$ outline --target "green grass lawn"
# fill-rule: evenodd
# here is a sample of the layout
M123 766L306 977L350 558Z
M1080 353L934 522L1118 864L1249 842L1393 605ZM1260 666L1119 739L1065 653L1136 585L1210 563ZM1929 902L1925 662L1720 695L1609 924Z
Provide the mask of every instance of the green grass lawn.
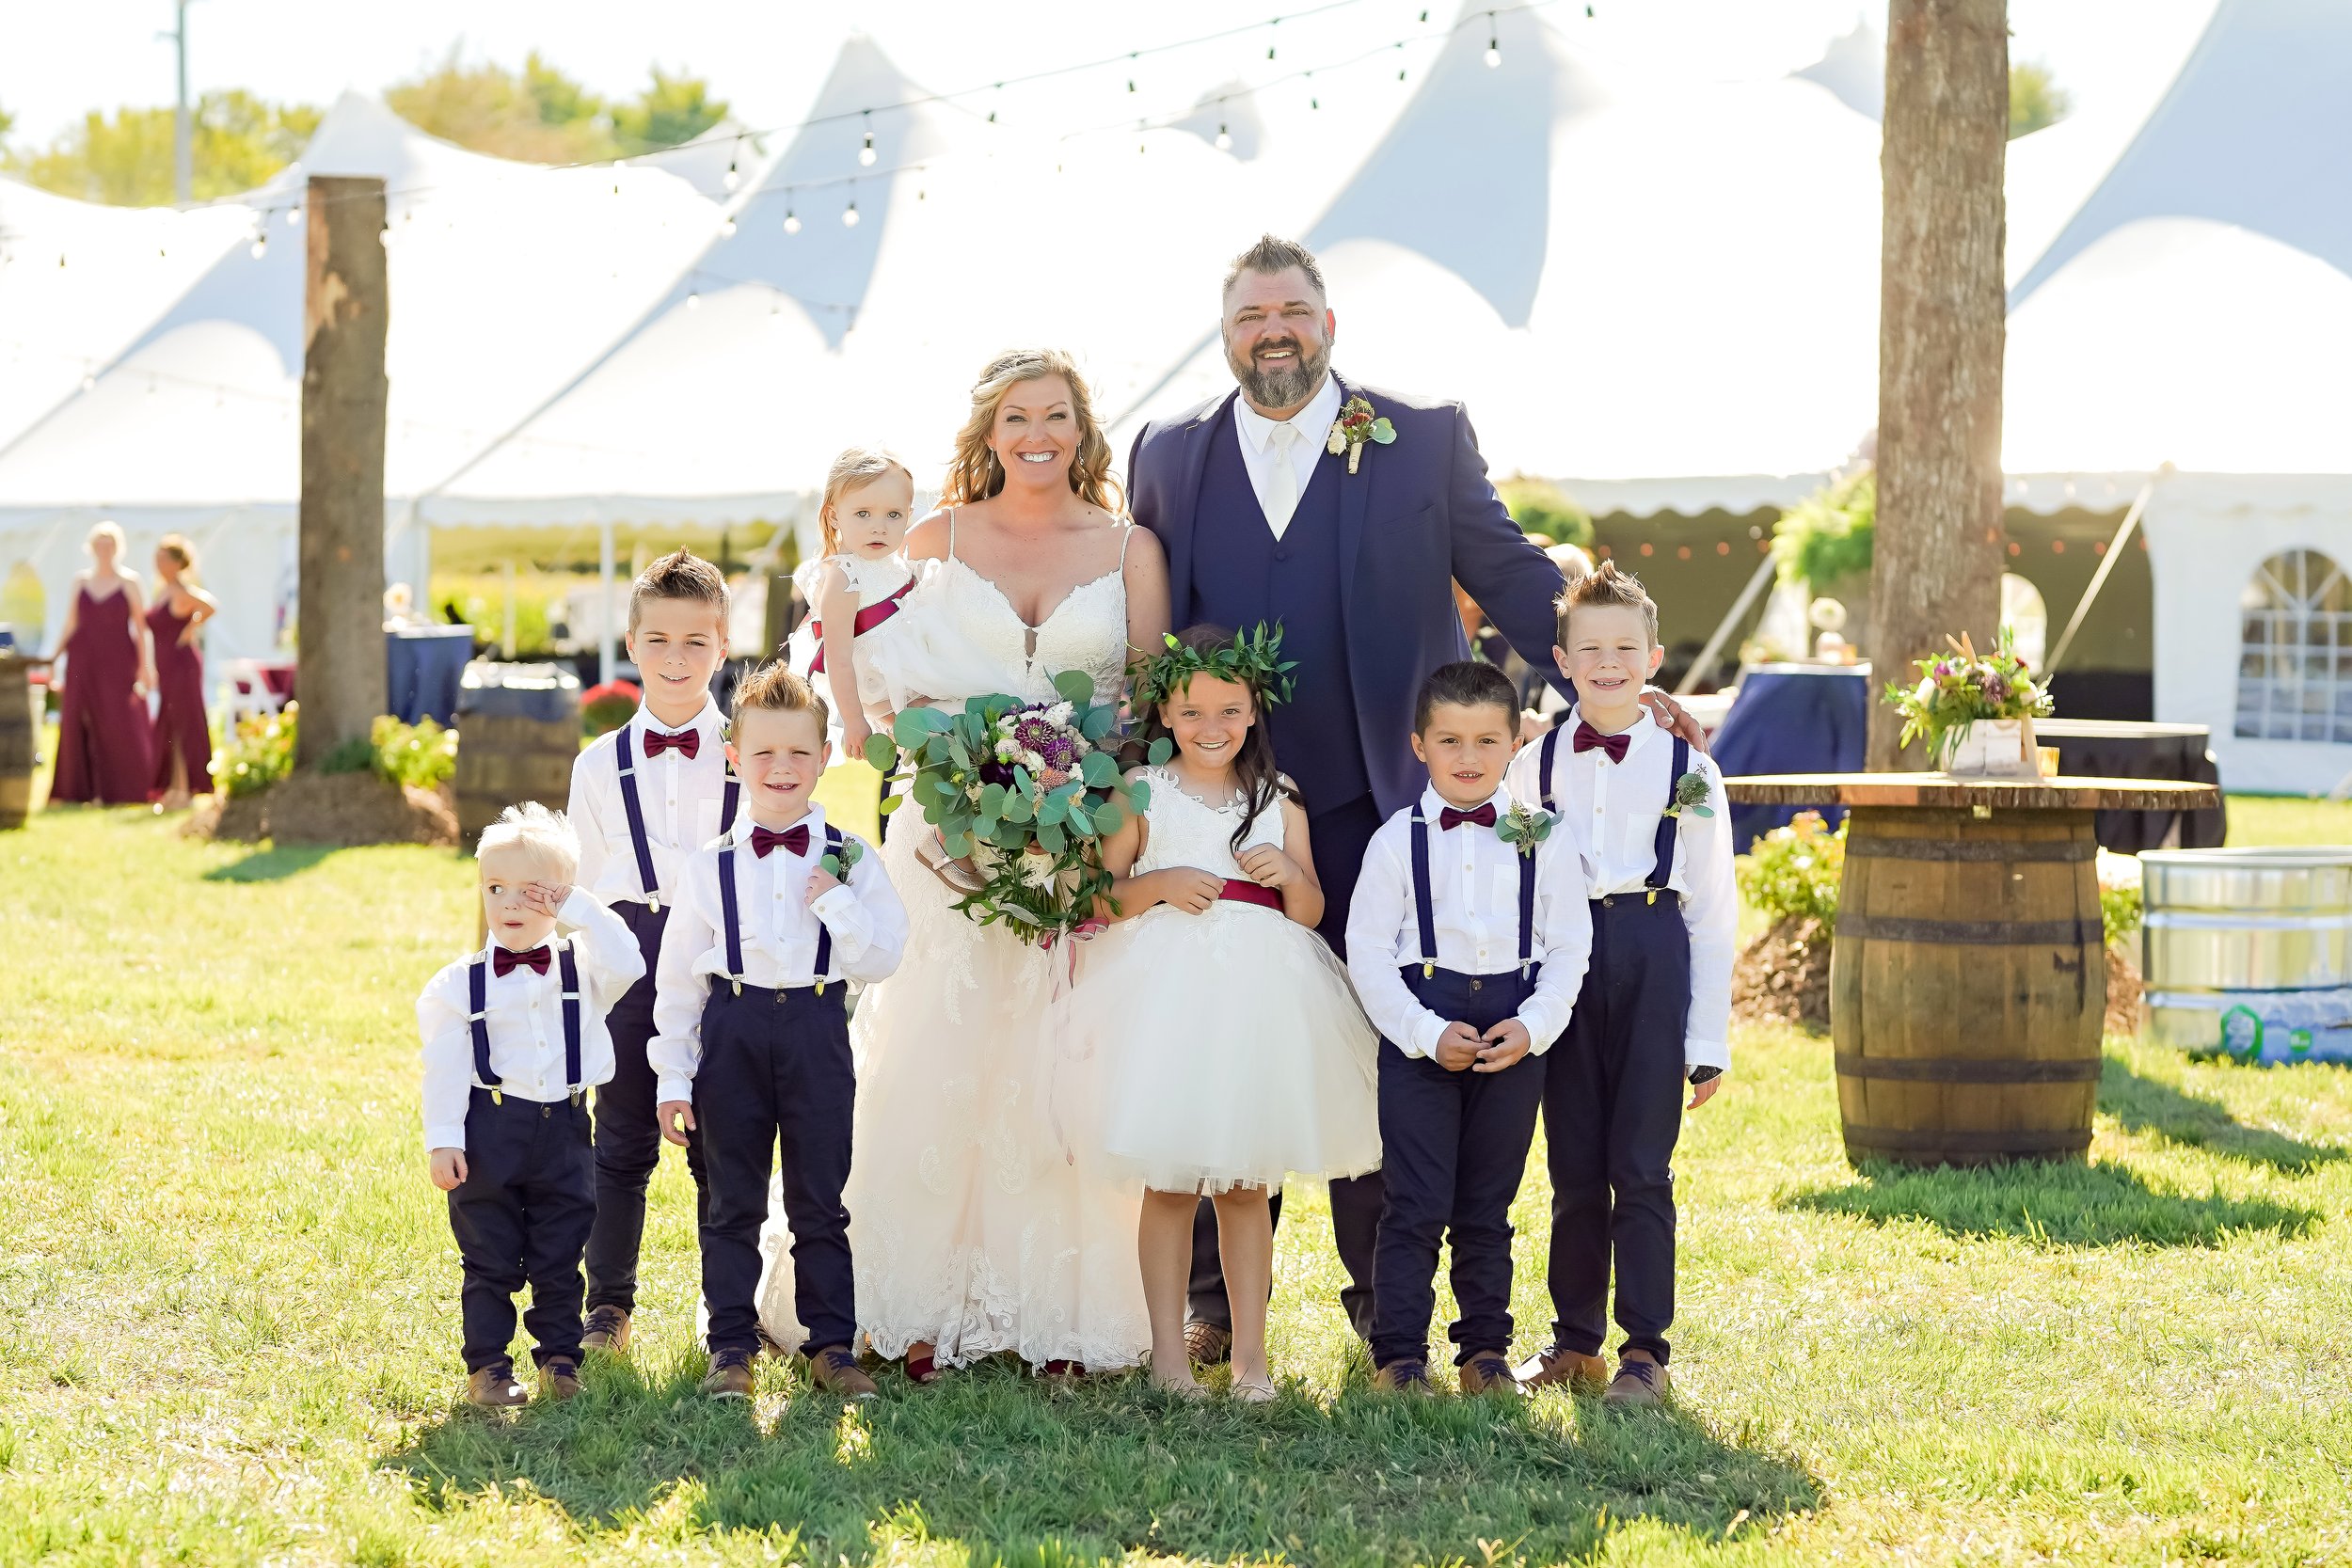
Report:
M594 1365L575 1404L485 1416L458 1403L455 1253L418 1142L412 997L473 931L471 864L422 848L320 851L189 844L145 813L57 810L0 842L0 1563L1079 1563L1126 1556L1311 1562L2344 1562L2352 1548L2352 1073L2206 1065L2111 1042L2091 1164L2068 1169L1858 1175L1841 1158L1826 1042L1783 1033L1742 1037L1738 1077L1685 1134L1678 1411L1618 1416L1553 1392L1518 1408L1390 1402L1367 1393L1336 1307L1337 1269L1319 1199L1304 1193L1281 1232L1275 1355L1291 1392L1271 1409L1173 1406L1131 1377L1056 1389L993 1366L918 1390L885 1373L883 1401L848 1417L772 1362L751 1407L697 1399L689 1188L675 1158L658 1179L640 1339L628 1364ZM1547 1198L1538 1161L1519 1204L1522 1263L1542 1257ZM1546 1319L1537 1270L1518 1280L1522 1351Z

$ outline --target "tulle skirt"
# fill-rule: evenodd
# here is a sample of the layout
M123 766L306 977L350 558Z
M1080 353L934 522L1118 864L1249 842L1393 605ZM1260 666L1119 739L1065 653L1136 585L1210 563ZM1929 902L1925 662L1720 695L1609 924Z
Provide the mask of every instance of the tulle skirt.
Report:
M1104 1174L1078 1139L1056 1138L1048 1098L1067 1037L1068 988L1052 975L1069 958L1024 944L998 927L979 927L953 909L954 895L914 855L930 830L910 805L879 853L909 914L909 939L900 971L863 993L850 1026L858 1079L852 1166L846 1193L859 1321L879 1354L898 1356L916 1341L934 1343L941 1364L955 1365L1008 1351L1033 1364L1064 1359L1104 1370L1140 1363L1150 1341L1136 1250L1140 1189ZM788 1243L776 1234L761 1302L789 1327Z
M1217 1192L1243 1185L1277 1186L1288 1176L1340 1178L1360 1176L1380 1164L1375 1081L1376 1036L1359 1008L1343 967L1316 934L1271 909L1222 900L1200 916L1160 906L1087 942L1074 1009L1075 1036L1091 1061L1090 1149L1104 1168L1154 1190Z

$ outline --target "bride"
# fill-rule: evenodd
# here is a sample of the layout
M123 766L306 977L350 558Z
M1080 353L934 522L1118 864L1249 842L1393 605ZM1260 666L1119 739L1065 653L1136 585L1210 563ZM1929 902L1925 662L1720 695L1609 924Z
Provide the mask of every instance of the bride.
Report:
M848 1206L859 1321L878 1354L905 1357L911 1378L1008 1351L1046 1370L1119 1369L1143 1360L1150 1339L1134 1245L1140 1194L1067 1158L1038 1115L1054 966L1068 958L1022 942L1002 926L979 927L953 909L959 895L934 870L938 839L911 804L901 810L880 854L909 912L908 959L897 974L865 990L850 1025L858 1082ZM908 558L939 562L921 590L962 653L952 679L933 674L917 688L944 706L990 692L1053 701L1053 674L1084 670L1105 700L1120 690L1131 647L1157 648L1169 624L1166 566L1157 539L1121 518L1107 441L1073 359L1057 350L1003 354L981 372L937 511L908 535ZM789 1287L762 1289L763 1312L788 1317ZM767 1325L777 1342L797 1344L787 1322Z

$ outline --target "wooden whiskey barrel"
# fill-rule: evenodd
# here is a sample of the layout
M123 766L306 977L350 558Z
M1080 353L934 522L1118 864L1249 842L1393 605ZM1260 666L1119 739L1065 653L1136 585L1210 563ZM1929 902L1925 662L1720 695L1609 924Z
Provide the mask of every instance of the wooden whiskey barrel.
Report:
M2089 1148L2099 1081L2106 979L2092 811L1860 807L1851 816L1831 968L1834 1059L1848 1156L1923 1165L2082 1158Z
M476 660L467 666L460 684L455 724L459 736L453 787L461 841L469 847L506 807L533 800L562 811L567 802L571 769L580 749L580 687L576 676L558 665Z
M21 828L28 821L41 724L33 689L27 680L31 661L12 655L0 655L0 830Z

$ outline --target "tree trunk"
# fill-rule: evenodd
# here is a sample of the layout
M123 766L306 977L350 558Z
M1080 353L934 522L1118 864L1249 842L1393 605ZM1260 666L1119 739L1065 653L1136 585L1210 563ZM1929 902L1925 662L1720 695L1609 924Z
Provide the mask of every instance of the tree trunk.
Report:
M388 291L384 227L387 201L382 179L317 176L310 180L305 231L307 253L299 530L298 689L297 766L312 767L346 739L365 737L389 700L383 619Z
M1883 148L1883 206L1879 420L1876 446L1878 510L1872 580L1870 652L1876 684L1908 681L1913 660L1943 648L1945 636L1966 630L1984 648L1997 631L2003 549L2000 449L2005 310L2003 178L2008 110L2007 0L1890 0ZM1923 751L1905 758L1896 746L1899 717L1874 699L1867 766L1876 768L1928 766Z

